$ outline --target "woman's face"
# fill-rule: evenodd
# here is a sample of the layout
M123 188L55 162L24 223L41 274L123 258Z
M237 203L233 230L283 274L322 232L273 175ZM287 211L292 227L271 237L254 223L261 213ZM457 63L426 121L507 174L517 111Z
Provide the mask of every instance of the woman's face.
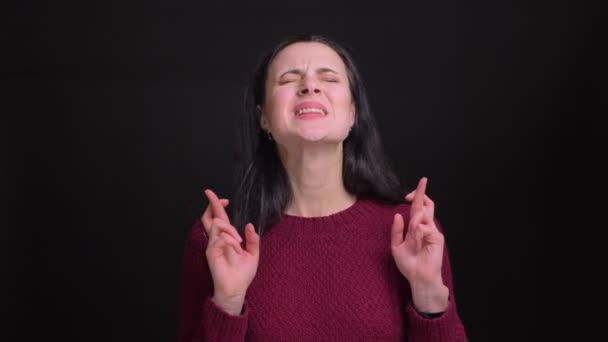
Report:
M264 105L259 108L261 112L260 125L266 131L270 131L275 141L283 145L291 145L304 142L342 142L348 135L350 127L354 124L355 107L352 99L345 65L337 53L331 48L321 43L311 42L300 42L288 46L277 55L269 67L266 82Z

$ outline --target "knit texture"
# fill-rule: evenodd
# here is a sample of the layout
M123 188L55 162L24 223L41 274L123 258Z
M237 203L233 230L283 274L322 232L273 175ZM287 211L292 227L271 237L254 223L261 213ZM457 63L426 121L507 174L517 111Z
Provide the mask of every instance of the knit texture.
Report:
M245 303L241 315L232 315L224 311L210 299L213 295L213 282L205 256L207 241L200 222L195 223L185 244L180 290L180 323L178 335L178 342L208 341L468 341L463 326L457 313L447 248L444 253L442 276L445 284L450 290L450 300L447 311L437 318L427 319L418 314L412 305L411 292L407 280L399 271L392 256L390 245L392 220L395 213L400 212L408 225L410 204L390 206L359 198L350 208L328 216L309 218L285 215L261 237L259 269L247 292Z

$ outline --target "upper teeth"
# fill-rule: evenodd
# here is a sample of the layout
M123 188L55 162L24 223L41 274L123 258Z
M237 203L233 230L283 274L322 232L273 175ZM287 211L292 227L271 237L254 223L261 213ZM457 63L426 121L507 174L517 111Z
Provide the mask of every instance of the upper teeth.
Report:
M323 114L325 114L324 111L319 108L303 108L296 111L296 115L300 115L306 113L310 113L315 112Z

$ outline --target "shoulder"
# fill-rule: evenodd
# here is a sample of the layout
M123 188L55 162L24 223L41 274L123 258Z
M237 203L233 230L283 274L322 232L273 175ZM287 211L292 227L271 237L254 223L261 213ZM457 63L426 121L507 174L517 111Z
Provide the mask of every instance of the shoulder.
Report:
M401 214L406 225L410 218L411 204L406 202L394 204L389 204L381 202L377 200L367 199L360 200L369 208L370 212L374 213L378 217L385 217L391 220L391 223L393 218L397 213ZM434 220L435 224L440 231L444 230L435 214Z
M374 199L369 199L365 198L360 200L364 205L369 207L372 210L378 213L385 214L390 214L395 215L393 214L399 213L405 217L406 214L409 218L409 214L411 205L405 202L397 203L387 203Z
M398 213L402 215L404 220L407 221L410 215L410 209L411 205L405 202L399 203L388 203L373 199L364 198L360 200L362 208L363 206L369 214L378 218L384 218L388 219L392 221L394 215Z

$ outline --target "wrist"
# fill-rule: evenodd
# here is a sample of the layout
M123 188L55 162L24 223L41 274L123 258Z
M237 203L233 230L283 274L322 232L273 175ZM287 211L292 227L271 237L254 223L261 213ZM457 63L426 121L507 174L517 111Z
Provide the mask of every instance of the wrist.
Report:
M443 315L444 312L436 312L432 313L419 311L415 309L418 314L423 317L428 319L432 319L437 318Z
M449 299L449 288L442 283L436 284L411 284L413 306L419 312L427 314L432 314L441 313L447 310Z
M216 294L210 299L219 307L226 312L232 315L241 315L244 303L244 296L239 296L227 297Z

